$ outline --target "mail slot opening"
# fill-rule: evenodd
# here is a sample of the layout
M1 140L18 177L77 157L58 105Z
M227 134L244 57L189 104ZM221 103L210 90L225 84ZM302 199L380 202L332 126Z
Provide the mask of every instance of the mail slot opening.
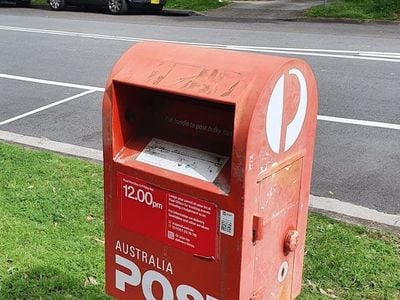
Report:
M115 161L127 164L142 162L201 179L214 183L226 191L230 181L230 161L232 150L235 106L231 104L201 101L200 99L148 89L119 82L114 82L115 99L113 117L113 122L120 125L113 128L115 137L113 141L114 157ZM162 164L170 166L166 167Z

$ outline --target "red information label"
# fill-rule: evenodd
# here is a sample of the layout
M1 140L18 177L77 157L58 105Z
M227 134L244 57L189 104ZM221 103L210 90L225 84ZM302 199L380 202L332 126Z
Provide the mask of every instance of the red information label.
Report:
M121 184L117 190L117 196L121 201L121 225L128 229L171 246L192 254L207 257L215 257L216 253L217 227L217 206L212 203L187 196L167 191L156 187L136 178L118 173L118 182Z

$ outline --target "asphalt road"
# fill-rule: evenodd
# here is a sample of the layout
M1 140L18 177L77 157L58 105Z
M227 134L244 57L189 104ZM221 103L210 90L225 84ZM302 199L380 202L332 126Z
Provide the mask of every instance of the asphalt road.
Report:
M39 9L20 9L0 6L0 74L26 77L99 87L103 87L109 72L120 55L140 39L156 39L195 43L217 44L222 47L235 45L241 51L262 51L303 58L312 66L318 81L320 98L319 115L377 122L379 126L359 125L319 120L312 188L312 194L341 200L392 214L400 214L400 25L365 25L298 23L293 22L241 23L236 20L219 20L202 17L172 17L144 15L112 16L99 13L77 12L55 12ZM29 135L101 150L101 106L102 94L99 90L15 120L11 118L64 99L85 91L71 87L63 87L0 77L0 130ZM343 52L337 50L347 50L355 52Z

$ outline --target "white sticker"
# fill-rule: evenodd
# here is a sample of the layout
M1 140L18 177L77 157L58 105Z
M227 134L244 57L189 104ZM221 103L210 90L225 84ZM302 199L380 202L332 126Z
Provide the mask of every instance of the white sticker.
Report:
M213 182L221 171L228 160L228 157L177 144L154 138L147 144L147 145L137 158L136 160L145 163L175 172L210 182Z
M222 210L220 212L220 232L227 235L234 236L234 213Z

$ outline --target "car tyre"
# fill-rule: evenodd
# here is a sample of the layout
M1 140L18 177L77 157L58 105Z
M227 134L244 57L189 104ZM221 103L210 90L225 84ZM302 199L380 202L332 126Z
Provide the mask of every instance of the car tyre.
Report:
M48 0L48 3L51 9L57 11L64 10L66 5L65 0Z
M107 9L110 14L116 15L125 14L128 10L128 8L126 0L107 0Z
M29 7L31 2L30 0L17 0L16 2L16 6L19 7Z

